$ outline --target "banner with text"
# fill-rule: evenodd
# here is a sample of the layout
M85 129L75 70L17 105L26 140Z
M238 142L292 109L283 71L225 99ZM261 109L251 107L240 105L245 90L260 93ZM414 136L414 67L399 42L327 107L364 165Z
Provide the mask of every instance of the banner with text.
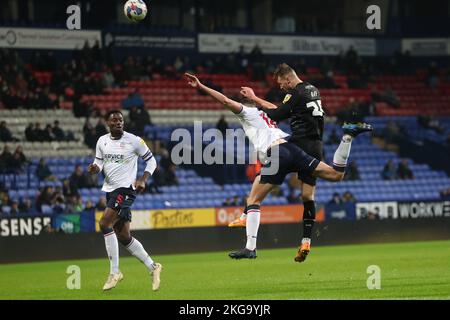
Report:
M24 49L63 49L67 50L82 49L87 40L90 46L92 46L98 41L101 47L101 31L84 31L60 29L43 29L21 28L0 28L0 47Z
M450 55L450 39L444 38L405 38L407 39L402 39L401 43L402 47L402 51L410 51L412 56L445 56Z
M297 204L293 205L261 206L261 224L270 224L293 223L297 223L301 221L303 216L303 205ZM225 226L242 214L244 207L223 207L221 208L216 208L216 224L219 226ZM325 218L324 209L319 207L316 214L316 221L324 221Z
M21 217L16 217L0 218L0 237L19 236L26 236L39 235L42 230L46 225L51 224L52 218L49 216L34 216L30 217L25 216Z
M426 201L400 202L393 201L389 202L358 203L356 203L356 219L366 219L377 218L382 219L389 218L396 219L419 218L436 218L445 217L450 218L450 201Z
M55 216L53 222L53 227L56 228L63 230L66 233L79 233L80 231L80 214L61 214Z
M107 47L110 43L114 43L114 46L118 48L135 48L137 47L147 49L159 49L182 50L196 50L196 39L193 35L192 37L186 36L160 35L147 35L125 34L116 34L108 31L104 36L104 43Z
M198 34L198 48L200 53L223 53L238 52L242 45L247 53L251 51L255 45L259 46L264 54L281 55L337 55L353 47L358 54L364 56L376 56L376 41L372 38L349 38L290 36L260 35L202 34Z

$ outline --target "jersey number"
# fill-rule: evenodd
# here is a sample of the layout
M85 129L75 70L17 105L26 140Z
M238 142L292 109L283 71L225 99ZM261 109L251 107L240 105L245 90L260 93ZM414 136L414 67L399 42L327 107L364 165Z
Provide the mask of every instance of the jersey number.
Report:
M314 101L308 102L306 105L307 108L312 108L312 115L315 116L323 116L324 114L324 112L322 108L321 101L322 100L316 100Z
M266 122L270 129L271 128L277 128L277 126L276 122L268 118L266 114L262 112L261 111L260 115L265 122Z

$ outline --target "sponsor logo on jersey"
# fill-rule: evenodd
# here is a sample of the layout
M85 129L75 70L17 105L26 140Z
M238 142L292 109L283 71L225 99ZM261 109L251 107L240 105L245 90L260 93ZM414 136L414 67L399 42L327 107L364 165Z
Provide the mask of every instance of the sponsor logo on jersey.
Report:
M292 96L291 94L286 94L285 98L284 96L283 104L284 104L289 101Z
M104 161L107 163L123 163L124 161L124 155L122 154L105 154L104 157Z

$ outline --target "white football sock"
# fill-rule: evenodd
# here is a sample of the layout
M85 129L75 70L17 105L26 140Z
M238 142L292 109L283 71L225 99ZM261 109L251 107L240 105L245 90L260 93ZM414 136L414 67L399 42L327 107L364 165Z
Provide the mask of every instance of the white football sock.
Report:
M104 235L106 249L110 262L110 272L111 274L115 274L119 273L119 254L118 241L116 235L114 231L112 231Z
M149 270L151 273L156 267L156 266L154 262L145 250L141 243L136 239L133 237L131 241L126 247L126 248L129 252L143 263Z
M247 214L246 230L247 238L246 248L250 250L256 250L257 235L260 223L260 209L248 209Z
M311 239L309 238L303 238L302 240L302 244L306 242L310 244L311 243Z
M351 136L346 134L343 137L340 144L334 154L333 161L333 167L336 169L341 168L343 169L338 171L344 171L345 168L347 164L347 160L348 160L351 148L352 138Z

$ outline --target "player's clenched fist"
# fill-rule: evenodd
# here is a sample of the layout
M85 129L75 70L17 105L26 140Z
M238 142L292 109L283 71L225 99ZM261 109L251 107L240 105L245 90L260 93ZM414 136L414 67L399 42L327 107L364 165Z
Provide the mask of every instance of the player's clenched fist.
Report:
M88 173L92 174L96 174L100 172L100 168L95 164L90 164L87 169Z

